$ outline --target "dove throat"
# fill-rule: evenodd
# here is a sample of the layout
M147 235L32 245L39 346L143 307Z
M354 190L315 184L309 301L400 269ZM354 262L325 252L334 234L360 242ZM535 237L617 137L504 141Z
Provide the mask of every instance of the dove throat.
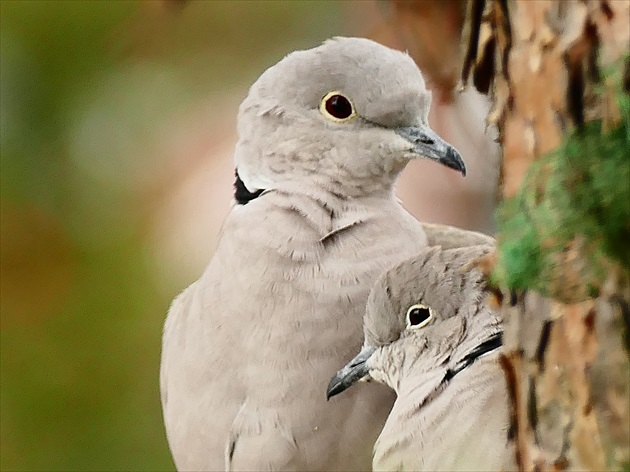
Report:
M375 445L373 470L416 470L421 471L498 470L502 463L502 453L506 444L507 393L503 373L497 364L496 353L501 344L501 335L497 333L481 343L445 373L435 373L423 383L416 378L407 378L404 385L399 385L398 398ZM457 415L449 414L454 410L459 411Z

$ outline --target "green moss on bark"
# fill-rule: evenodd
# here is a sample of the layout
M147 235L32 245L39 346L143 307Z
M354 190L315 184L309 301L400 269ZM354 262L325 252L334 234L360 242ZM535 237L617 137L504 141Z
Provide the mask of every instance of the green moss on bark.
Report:
M596 295L611 265L616 264L630 270L630 98L618 79L617 100L622 118L614 129L604 131L600 121L593 121L567 135L561 146L531 165L520 191L516 196L503 202L498 211L499 240L498 245L499 258L494 274L495 282L516 289L532 289L561 300L590 297Z

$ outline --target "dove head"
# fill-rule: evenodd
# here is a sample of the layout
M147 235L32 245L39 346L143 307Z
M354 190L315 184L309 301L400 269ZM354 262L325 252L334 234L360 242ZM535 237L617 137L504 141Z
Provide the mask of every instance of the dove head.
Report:
M474 261L488 252L491 248L487 246L472 247L443 250L438 247L427 248L418 255L400 263L381 275L370 293L364 318L365 343L376 347L390 344L401 338L409 337L438 338L434 335L436 330L443 330L442 325L452 319L464 323L468 318L472 320L484 297L484 278L480 271L473 267Z
M446 375L447 370L462 368L463 359L471 359L471 353L483 354L488 346L495 348L499 346L501 329L499 315L485 303L485 284L483 274L474 267L474 262L491 250L489 246L470 247L444 250L438 247L428 248L415 257L402 262L385 273L379 278L372 290L367 303L364 319L364 346L360 353L332 379L328 393L329 397L341 392L357 380L368 377L388 385L397 391L401 378L411 371L431 374ZM479 346L489 339L493 340L480 351Z
M313 185L343 196L360 196L391 189L395 180L408 162L415 157L426 157L465 174L465 166L458 152L430 129L427 119L431 98L419 69L408 55L366 39L354 38L334 38L313 49L293 52L264 72L253 85L239 109L238 122L239 139L234 153L237 173L249 192L278 187L288 184Z

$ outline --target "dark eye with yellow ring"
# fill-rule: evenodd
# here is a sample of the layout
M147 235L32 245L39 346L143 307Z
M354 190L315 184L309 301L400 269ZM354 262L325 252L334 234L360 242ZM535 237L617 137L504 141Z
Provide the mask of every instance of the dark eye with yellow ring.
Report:
M426 326L433 317L433 313L431 309L423 304L417 304L410 307L407 312L406 317L406 329L418 329Z
M344 122L354 117L356 113L350 100L339 92L335 91L327 94L322 100L320 107L320 112L327 118L337 122Z

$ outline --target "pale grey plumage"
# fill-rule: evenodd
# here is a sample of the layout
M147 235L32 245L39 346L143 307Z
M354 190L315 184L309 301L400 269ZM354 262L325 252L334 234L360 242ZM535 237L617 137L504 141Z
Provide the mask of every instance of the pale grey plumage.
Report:
M498 470L509 465L506 452L508 435L507 392L503 373L498 363L501 327L499 314L487 304L483 275L471 263L489 251L489 245L446 250L437 247L424 249L420 254L395 266L378 279L369 297L364 318L364 346L360 354L335 376L329 385L328 395L336 395L361 378L368 377L388 385L397 392L397 399L374 448L374 470L412 470L416 471L457 470ZM410 308L415 306L421 311L411 312Z
M363 39L339 38L311 50L292 53L257 79L240 108L235 159L238 174L248 190L266 189L260 197L234 207L225 222L215 254L204 274L174 300L165 323L161 372L162 404L169 443L178 469L229 470L366 470L371 464L371 448L394 400L388 389L364 391L362 387L328 405L321 391L339 364L361 345L361 318L371 286L382 271L427 246L427 237L421 226L396 202L392 185L408 161L421 153L464 172L462 158L427 127L426 119L430 98L419 70L408 56ZM329 120L319 108L323 96L335 90L353 100L357 117L342 123ZM463 239L484 240L482 235L462 233Z

